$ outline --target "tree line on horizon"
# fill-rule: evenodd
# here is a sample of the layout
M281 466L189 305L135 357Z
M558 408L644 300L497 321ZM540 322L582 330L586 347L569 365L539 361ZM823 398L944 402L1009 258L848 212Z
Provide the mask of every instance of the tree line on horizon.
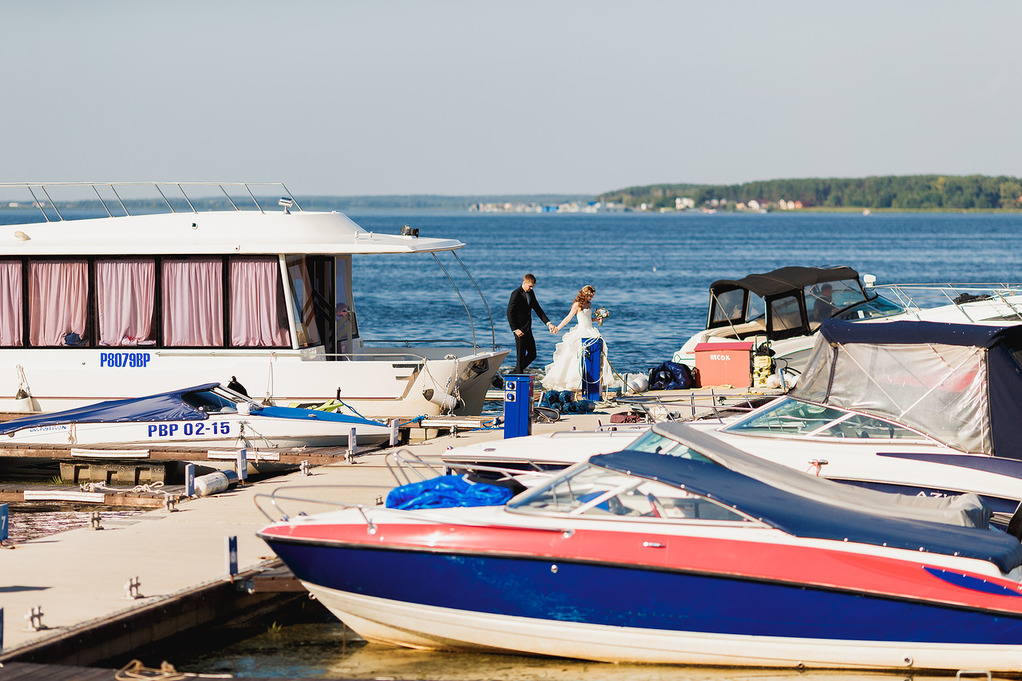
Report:
M821 178L769 180L730 185L662 184L626 188L601 194L597 200L622 204L627 207L637 207L646 204L648 209L675 208L677 199L690 198L697 207L708 205L734 206L754 200L762 204L775 204L780 201L800 202L803 208L828 208L932 210L989 210L993 209L1016 210L1022 208L1022 179L1008 176L981 176L916 175L912 176L881 176L861 178Z

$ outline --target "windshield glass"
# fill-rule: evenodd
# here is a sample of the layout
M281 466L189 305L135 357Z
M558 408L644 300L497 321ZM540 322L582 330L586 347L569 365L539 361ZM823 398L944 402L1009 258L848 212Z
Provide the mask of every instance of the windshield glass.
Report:
M509 509L526 513L561 514L572 516L613 516L652 519L721 522L749 522L745 517L711 500L662 483L617 472L586 463L568 470L564 475L545 486L524 493L508 504Z
M807 311L811 322L819 322L834 315L837 311L865 301L866 297L857 278L832 281L805 287L804 292Z
M764 435L792 435L823 438L850 438L896 440L908 439L922 441L926 439L918 433L892 422L862 414L810 402L784 397L777 400L761 410L723 429L728 432Z
M905 312L905 308L890 300L881 296L877 296L876 298L859 304L838 314L835 318L845 320L867 319L882 318Z

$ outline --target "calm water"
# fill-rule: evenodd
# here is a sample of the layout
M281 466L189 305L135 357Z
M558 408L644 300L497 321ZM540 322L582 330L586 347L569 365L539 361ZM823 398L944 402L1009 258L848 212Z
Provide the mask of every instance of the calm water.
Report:
M594 305L607 307L612 315L602 327L615 368L620 372L642 371L670 357L690 335L704 328L709 284L719 278L735 278L784 266L850 265L862 273L876 274L878 283L1001 282L1022 280L1022 251L1015 242L1022 231L1022 215L942 214L701 214L457 214L372 212L350 216L368 230L396 233L404 223L420 228L420 236L455 237L468 245L458 253L479 285L493 314L497 343L513 350L514 342L504 317L508 296L527 270L537 275L537 297L550 319L560 322L579 288L589 282L598 289ZM401 337L406 330L427 337L468 337L464 311L443 275L428 256L355 258L357 304L364 333L368 338ZM481 330L486 311L460 269L447 268L462 289L476 323L479 341L490 340L489 324ZM540 329L536 335L540 364L548 362L557 339Z

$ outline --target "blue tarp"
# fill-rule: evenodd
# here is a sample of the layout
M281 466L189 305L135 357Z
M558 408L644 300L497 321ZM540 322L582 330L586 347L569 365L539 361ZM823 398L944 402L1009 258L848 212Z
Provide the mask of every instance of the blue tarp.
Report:
M386 507L407 510L414 509L489 506L502 505L512 497L511 489L495 485L469 482L461 475L446 475L435 478L405 485L392 489L386 498Z
M820 495L804 496L745 475L715 462L647 452L623 451L618 453L595 455L589 460L592 464L628 474L659 481L714 500L791 535L841 541L845 540L866 544L970 557L990 561L1006 573L1022 563L1022 546L1016 538L995 530L982 530L876 513L836 503L826 503ZM695 441L702 434L695 433L681 439ZM714 447L731 448L723 443L713 443Z
M187 393L207 390L217 387L220 383L210 383L184 389L130 399L106 401L74 409L16 419L0 424L0 434L17 431L21 429L68 423L201 420L208 418L207 414L183 402L181 396Z

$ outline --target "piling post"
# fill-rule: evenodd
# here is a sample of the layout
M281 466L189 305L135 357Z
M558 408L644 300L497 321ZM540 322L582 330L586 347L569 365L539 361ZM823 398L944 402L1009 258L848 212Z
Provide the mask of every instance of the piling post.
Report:
M7 540L9 536L9 505L5 502L0 505L0 542Z
M225 538L225 545L226 553L225 557L226 563L226 571L231 580L238 574L238 559L237 536L229 536Z
M357 453L357 447L356 428L352 427L349 432L347 453L346 458L349 462L354 460Z

